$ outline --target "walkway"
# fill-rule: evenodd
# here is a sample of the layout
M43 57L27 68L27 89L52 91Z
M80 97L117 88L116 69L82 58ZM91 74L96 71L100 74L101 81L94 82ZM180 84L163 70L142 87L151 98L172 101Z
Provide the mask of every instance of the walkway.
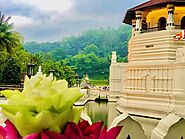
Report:
M96 89L90 89L88 92L86 89L87 92L80 100L74 103L74 105L78 106L82 106L86 104L88 101L94 101L98 98L103 99L108 99L108 97L109 91L105 90L107 91Z

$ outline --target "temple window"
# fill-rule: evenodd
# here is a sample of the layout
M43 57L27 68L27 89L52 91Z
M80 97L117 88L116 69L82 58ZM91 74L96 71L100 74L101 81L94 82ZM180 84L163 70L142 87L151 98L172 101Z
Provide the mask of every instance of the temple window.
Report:
M185 15L181 20L181 29L185 29Z
M147 30L147 24L146 20L142 20L142 30L145 31Z
M167 24L166 19L165 17L161 17L158 21L158 29L161 30L165 30L166 28L166 22Z

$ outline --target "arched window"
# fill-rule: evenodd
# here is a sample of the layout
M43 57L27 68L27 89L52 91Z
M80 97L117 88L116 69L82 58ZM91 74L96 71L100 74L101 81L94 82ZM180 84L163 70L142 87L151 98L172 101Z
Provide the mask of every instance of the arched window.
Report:
M158 21L158 26L159 30L165 30L166 28L166 18L165 17L161 17Z
M142 20L142 30L146 31L147 29L147 24L146 20Z
M185 29L185 15L181 20L181 29Z

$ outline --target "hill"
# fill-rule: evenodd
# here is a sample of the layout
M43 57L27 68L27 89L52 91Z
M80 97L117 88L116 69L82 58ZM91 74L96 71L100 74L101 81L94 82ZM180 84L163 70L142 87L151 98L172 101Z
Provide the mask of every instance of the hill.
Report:
M110 62L111 55L112 51L116 51L118 56L118 61L127 61L127 55L128 49L127 51L128 40L130 37L131 31L131 27L126 25L122 25L116 28L110 28L94 30L91 30L84 32L78 36L73 36L66 38L61 41L51 43L49 42L44 43L30 42L24 44L24 48L29 52L38 56L42 58L42 61L52 60L55 61L61 61L65 65L73 66L77 73L81 78L87 71L91 79L108 79Z

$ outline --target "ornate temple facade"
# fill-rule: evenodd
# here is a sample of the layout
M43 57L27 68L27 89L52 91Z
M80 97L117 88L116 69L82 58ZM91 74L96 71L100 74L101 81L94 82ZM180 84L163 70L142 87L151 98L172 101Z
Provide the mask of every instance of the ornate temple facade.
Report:
M183 30L185 30L185 0L151 0L128 10L122 23L128 24L132 26L132 35L128 44L128 63L118 63L116 60L116 53L113 51L112 58L112 62L110 68L110 98L118 98L118 105L117 109L122 113L126 113L130 116L141 120L138 120L142 127L147 138L158 139L167 139L168 135L171 139L176 139L176 135L180 139L185 138L185 121L180 124L184 126L183 133L169 135L171 127L185 117L185 41ZM149 128L146 129L145 125L147 120L151 122L148 122ZM180 131L181 130L173 129L174 130ZM165 129L161 129L162 126Z

